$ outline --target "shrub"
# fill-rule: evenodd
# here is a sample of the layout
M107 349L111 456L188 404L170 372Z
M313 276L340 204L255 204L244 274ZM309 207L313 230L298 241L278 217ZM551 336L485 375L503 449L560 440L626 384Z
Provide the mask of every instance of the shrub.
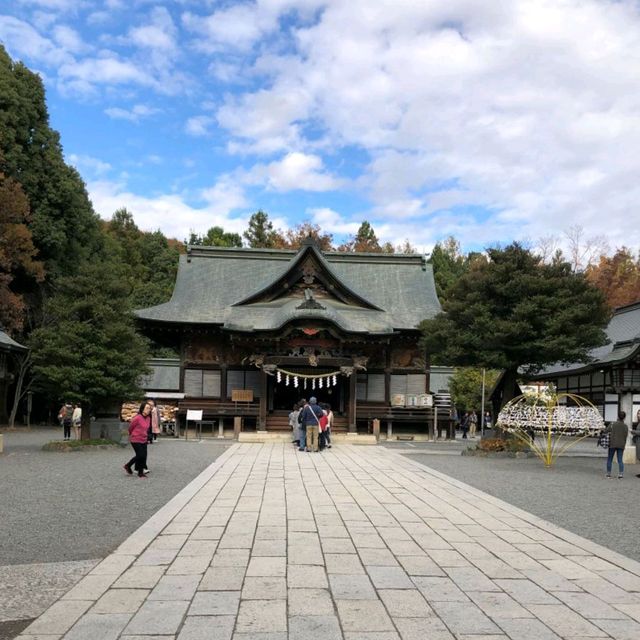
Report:
M526 444L516 439L489 438L487 439L482 439L478 445L477 448L484 451L495 452L503 451L516 452L526 451L530 449Z

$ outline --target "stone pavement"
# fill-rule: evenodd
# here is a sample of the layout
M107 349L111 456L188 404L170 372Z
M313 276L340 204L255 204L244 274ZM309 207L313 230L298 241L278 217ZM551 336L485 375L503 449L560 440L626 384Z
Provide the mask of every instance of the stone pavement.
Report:
M21 640L231 640L443 640L448 639L529 640L601 638L640 639L640 564L577 536L382 447L337 446L321 454L300 453L283 444L239 444L232 447L24 631ZM593 514L612 519L612 526L622 526L623 514ZM142 481L133 477L131 491Z

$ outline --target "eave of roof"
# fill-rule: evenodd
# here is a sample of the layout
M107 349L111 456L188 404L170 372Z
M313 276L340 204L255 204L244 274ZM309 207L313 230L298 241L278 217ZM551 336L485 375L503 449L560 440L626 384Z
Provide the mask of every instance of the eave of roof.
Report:
M620 365L637 357L640 352L640 301L616 309L605 331L609 339L609 343L590 351L590 360L586 362L568 363L564 364L558 363L549 367L537 374L528 378L534 380L548 380L569 375L576 375L603 368Z
M21 344L12 339L4 330L0 329L0 350L11 352L24 352L28 351L28 347Z

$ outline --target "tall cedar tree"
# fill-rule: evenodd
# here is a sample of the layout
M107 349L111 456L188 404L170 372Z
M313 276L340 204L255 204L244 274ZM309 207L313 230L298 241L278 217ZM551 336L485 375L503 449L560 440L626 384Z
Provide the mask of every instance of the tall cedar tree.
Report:
M14 281L28 280L33 283L42 281L44 277L44 270L41 262L35 259L37 252L33 244L31 233L27 226L30 216L28 201L18 182L6 177L0 170L0 323L9 334L16 334L22 330L24 322L25 306L19 285L15 291Z
M83 403L83 438L88 438L88 419L92 412L108 409L120 402L140 394L139 380L141 375L147 373L146 361L149 356L146 341L136 333L128 301L128 286L118 264L100 259L91 264L85 262L77 275L63 278L58 281L57 291L47 303L47 325L34 331L30 338L36 387L52 398Z
M284 246L284 239L281 233L273 228L273 224L266 213L261 210L259 210L250 217L247 230L242 234L250 248L278 248Z
M394 253L395 249L391 243L387 242L381 245L371 224L365 220L361 224L355 235L349 240L338 247L338 251L353 252L380 253ZM407 240L403 249L399 248L399 252L404 253L413 253L410 243Z
M469 260L461 253L460 244L454 237L450 236L445 241L436 243L432 251L429 260L433 267L436 290L441 303L447 299L449 290L461 276L469 270Z
M48 282L54 281L56 277L74 272L80 262L94 253L99 243L99 225L82 180L76 170L65 163L58 133L50 128L44 88L41 78L21 63L14 63L0 44L0 169L4 174L20 183L29 201L32 219L29 225L40 259L44 261Z
M515 243L503 249L488 249L488 262L477 260L472 263L470 270L453 284L443 305L443 312L421 324L424 346L438 361L461 366L474 366L505 370L503 402L514 397L519 368L524 375L534 373L555 362L587 362L589 350L606 343L605 327L610 317L610 311L601 292L591 285L582 274L573 273L568 263L558 261L545 266L540 258Z

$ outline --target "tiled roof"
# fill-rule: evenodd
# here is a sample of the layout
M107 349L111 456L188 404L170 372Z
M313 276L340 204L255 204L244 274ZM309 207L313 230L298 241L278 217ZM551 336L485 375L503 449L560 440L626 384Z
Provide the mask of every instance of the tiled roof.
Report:
M591 360L586 363L570 363L564 364L560 363L550 366L534 377L538 379L554 377L593 369L625 362L636 356L640 349L640 302L619 308L615 312L605 331L610 342L606 345L592 350L589 354Z
M0 329L0 350L5 351L15 351L19 352L28 350L28 348L20 344L11 338L7 333Z
M293 319L329 320L348 332L388 333L398 329L414 329L423 319L432 317L441 310L435 289L432 269L422 256L387 254L324 253L319 255L344 287L362 300L362 306L324 298L319 301L324 309L299 309L301 298L286 297L264 302L251 302L287 272L299 252L282 250L246 249L210 247L199 247L180 257L177 279L171 301L160 305L136 311L136 315L143 320L171 323L192 323L221 325L228 329L243 331L276 329ZM366 308L367 303L380 309ZM250 304L238 304L248 299Z

